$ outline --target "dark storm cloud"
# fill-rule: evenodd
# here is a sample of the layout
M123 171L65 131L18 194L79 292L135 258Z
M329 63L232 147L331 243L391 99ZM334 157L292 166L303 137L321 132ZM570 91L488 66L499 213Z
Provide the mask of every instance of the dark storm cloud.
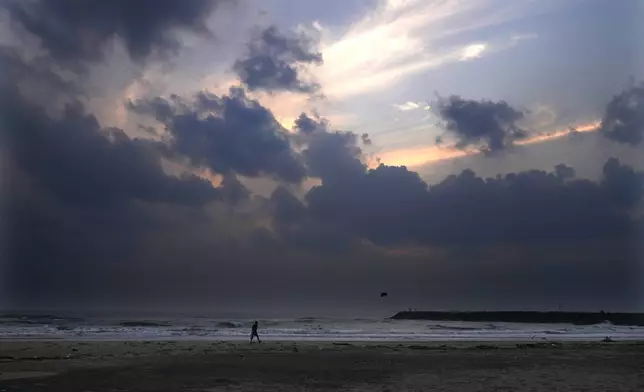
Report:
M508 242L568 241L595 238L632 237L635 233L635 224L628 213L641 201L643 176L612 158L605 164L603 180L599 183L571 177L573 169L559 164L553 174L537 170L510 174L502 177L487 179L478 177L474 172L467 170L428 188L416 174L403 167L391 167L383 165L338 184L323 184L312 189L307 196L311 213L320 219L351 229L356 235L380 244L415 243L430 245L469 244L486 244Z
M294 128L298 131L305 134L310 134L316 131L326 131L328 125L324 122L319 122L311 118L307 115L305 113L301 113L299 117L295 120L295 124Z
M248 199L251 193L240 181L235 175L231 174L224 175L224 176L220 186L216 189L220 190L222 196L222 200L230 204L236 204L240 202Z
M57 301L101 299L105 290L118 291L125 263L141 250L141 240L161 227L186 222L162 218L185 210L193 223L203 221L203 213L194 214L216 201L235 203L246 198L243 188L234 177L227 176L217 190L207 181L193 175L172 176L164 173L160 153L165 149L158 143L129 138L120 128L102 128L94 116L86 112L79 100L87 90L76 71L85 72L90 63L102 60L104 47L111 38L120 38L132 58L140 62L155 52L162 54L176 50L181 43L175 34L180 30L208 34L204 24L209 12L219 1L128 1L92 2L51 0L3 2L2 7L9 11L10 21L19 35L26 31L36 36L45 52L34 57L25 47L0 47L0 64L3 70L0 76L0 153L2 157L2 197L0 201L0 213L2 224L2 258L4 287L8 287L8 300L31 305L45 303L47 298Z
M345 181L335 181L316 186L306 196L312 216L327 223L334 223L350 231L359 237L363 237L379 244L403 244L417 240L421 227L415 226L419 220L434 219L429 216L423 216L425 208L424 203L427 198L427 185L418 177L417 173L409 171L405 168L380 165L379 167L362 173L348 172L341 178Z
M318 219L311 215L304 202L300 200L284 187L278 187L272 194L269 201L271 210L273 230L276 236L275 241L283 246L324 255L336 255L348 252L356 246L358 239L348 230Z
M514 141L522 139L527 136L526 132L518 126L517 122L524 117L523 113L513 108L507 103L503 101L495 102L487 100L476 101L462 98L458 96L452 96L446 99L440 99L436 106L439 114L445 122L445 129L457 139L456 147L460 149L471 147L479 148L486 152L493 153L501 151L511 146Z
M345 254L349 252L357 246L357 239L349 232L340 230L336 226L317 221L307 220L295 227L291 227L278 231L280 240L290 248L312 252L319 255L330 256Z
M4 46L0 46L0 65L3 72L0 76L5 84L14 81L19 80L37 85L42 90L38 93L43 94L46 88L48 96L64 94L70 94L72 95L81 93L79 86L71 80L66 80L57 73L52 70L54 64L51 58L45 56L36 58L28 63L17 49Z
M136 113L153 116L159 121L163 122L173 138L169 145L169 149L190 159L195 166L207 166L218 174L236 173L251 177L267 175L289 182L300 182L305 176L305 170L298 158L292 150L286 132L276 120L271 111L264 107L257 101L248 98L242 89L232 88L228 95L219 97L213 94L203 92L198 94L195 104L190 104L175 96L168 100L159 97L149 100L139 100L128 103L128 107Z
M105 128L77 102L52 115L46 109L48 98L64 94L68 103L82 89L54 71L59 66L102 60L104 43L115 36L123 40L132 59L143 60L156 51L175 50L178 43L174 31L206 32L203 23L213 2L154 1L93 3L46 1L10 3L13 19L41 39L49 54L27 64L19 54L2 51L6 73L0 74L0 145L3 163L0 217L3 224L3 277L13 299L34 305L52 301L92 301L107 298L152 300L163 297L185 302L203 297L205 302L255 301L281 291L284 299L316 295L341 301L366 290L380 292L384 283L404 291L416 277L421 292L452 298L460 293L469 305L472 297L517 298L551 286L559 296L616 296L623 300L635 286L632 249L639 222L633 217L642 200L642 174L612 158L605 165L601 182L576 179L573 168L559 164L552 173L530 170L488 180L467 170L430 187L412 170L382 165L368 171L360 145L369 145L369 136L333 130L326 120L301 114L291 135L278 124L272 113L237 87L224 96L201 91L191 101L175 95L130 102L129 109L162 122L172 139L163 143L129 138L121 129ZM320 87L302 80L301 67L322 62L306 37L285 37L271 27L250 43L248 55L234 66L250 90L312 92ZM516 124L523 115L503 102L473 101L452 97L440 108L449 132L458 139L460 148L479 147L491 152L501 151L525 135ZM222 184L217 187L195 175L172 176L163 172L163 158L187 157L194 168L205 166L222 175ZM242 184L243 177L270 177L291 187L279 186L268 199L253 194ZM409 245L437 252L440 257L419 256L415 263L405 264ZM298 185L306 177L322 180L300 200ZM621 126L625 111L615 109L609 117ZM240 292L240 282L251 282ZM512 255L515 247L526 249Z
M350 132L330 131L311 134L308 143L308 147L302 154L307 165L310 176L319 178L324 182L328 183L349 180L364 173L366 166L362 161L362 150L357 146L358 136Z
M138 99L134 101L129 101L127 104L127 108L138 114L150 116L162 123L171 121L176 111L175 106L172 101L173 96L167 99L160 97L156 97L146 100L142 99Z
M308 82L301 79L302 66L311 64L318 65L322 63L322 54L315 51L314 42L304 34L293 36L282 35L276 27L272 26L264 30L249 43L247 56L235 62L234 69L240 79L251 91L262 90L271 92L280 91L290 91L306 93L317 92L321 86L315 82Z
M4 82L0 89L0 141L3 164L0 206L4 233L2 255L5 283L11 292L10 298L23 304L38 304L50 297L54 299L93 298L100 297L108 284L118 286L116 277L111 274L123 266L119 263L138 251L140 237L157 226L158 217L147 210L146 205L170 205L188 209L198 209L207 203L228 197L228 183L221 189L214 189L210 183L190 174L179 177L167 175L161 167L160 156L153 143L129 138L122 130L114 128L102 129L94 116L86 113L81 104L69 105L55 117L48 115L44 108L26 101L16 87Z
M427 245L499 243L504 241L579 240L583 239L634 235L634 222L629 216L642 200L643 175L613 157L604 164L602 181L596 182L576 178L574 168L562 164L556 165L552 172L533 170L491 178L480 178L471 169L447 178L429 188L416 173L405 168L382 165L368 171L362 160L362 153L358 145L358 136L352 133L331 130L325 120L315 120L302 113L296 123L296 128L305 133L305 148L302 153L310 175L322 179L322 184L313 188L306 196L307 218L334 225L342 231L350 231L354 236L385 245L414 243Z
M619 160L615 158L610 158L603 167L603 179L601 185L605 189L606 195L611 203L617 207L625 209L631 209L637 207L642 199L644 182L644 173L637 172L630 167L620 164Z
M98 61L102 59L104 46L110 39L118 37L122 40L132 59L143 60L156 50L163 52L174 52L182 45L175 33L180 30L200 34L210 34L205 22L212 9L226 0L139 0L135 1L123 0L100 1L56 0L38 0L36 1L10 1L6 7L12 19L38 38L43 46L51 55L55 59L63 64L73 65L80 61Z
M638 234L642 222L632 217L642 199L643 175L613 158L605 162L603 178L598 182L576 178L574 168L562 164L556 165L552 172L534 170L485 179L468 170L430 187L421 180L418 174L403 167L380 166L369 171L361 162L356 135L330 130L327 125L302 115L299 122L311 129L308 148L303 153L311 171L322 179L322 184L311 189L302 202L284 188L278 188L271 197L274 241L285 246L335 258L351 254L355 257L378 258L361 246L363 240L401 252L385 258L398 265L405 258L419 261L411 270L427 284L417 288L407 276L407 287L393 276L393 269L388 270L399 291L415 289L431 297L467 298L465 308L480 306L502 308L509 306L543 307L564 299L569 306L588 306L588 298L592 298L595 306L634 306L637 293ZM406 248L419 246L439 252L431 256L405 256ZM515 302L497 300L507 296L518 298ZM321 172L315 165L326 161ZM601 280L601 291L593 288ZM326 158L312 159L317 153ZM376 279L373 270L369 279Z
M293 223L299 222L304 219L307 213L305 204L298 199L286 188L282 186L278 186L271 194L270 201L273 209L272 216L277 225L287 225Z
M66 203L96 205L112 203L130 199L186 204L202 204L216 197L216 191L206 182L194 176L179 178L168 176L162 171L157 151L150 142L130 139L121 129L102 129L94 116L85 113L81 104L67 105L60 119L52 119L40 108L23 101L16 91L3 90L0 107L3 119L2 134L3 147L16 164L36 179L60 200Z
M536 170L511 174L493 179L481 179L469 170L457 176L451 176L429 189L429 212L434 218L424 238L433 242L484 242L556 240L560 241L634 235L634 225L630 218L609 195L615 190L613 183L621 183L629 168L620 165L618 161L610 160L605 166L617 165L618 170L605 170L603 181L598 183L587 180L570 178L572 169L561 165L552 173Z
M614 311L639 309L640 265L640 256L637 252L637 240L630 238L617 238L612 239L508 244L498 247L476 248L461 252L451 251L443 267L450 271L442 277L442 281L433 282L437 287L428 290L428 298L450 297L454 295L469 298L467 309L503 309L580 310L596 311L610 309ZM463 308L462 302L458 307Z
M638 145L642 142L644 135L644 82L630 88L616 96L608 103L604 116L602 120L600 130L605 137L616 142L632 145Z
M576 175L574 168L571 167L564 164L559 164L555 166L554 175L558 178L565 180L573 179Z

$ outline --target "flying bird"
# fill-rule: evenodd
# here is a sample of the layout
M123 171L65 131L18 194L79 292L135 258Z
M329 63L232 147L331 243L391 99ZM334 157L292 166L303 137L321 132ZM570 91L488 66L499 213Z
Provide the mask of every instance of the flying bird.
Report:
M388 295L388 293L386 292L381 292L380 297L387 297Z

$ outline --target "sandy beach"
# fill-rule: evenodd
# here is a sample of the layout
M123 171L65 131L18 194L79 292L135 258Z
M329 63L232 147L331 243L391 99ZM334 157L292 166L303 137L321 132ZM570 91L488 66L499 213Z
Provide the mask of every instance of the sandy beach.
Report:
M0 346L0 391L64 391L68 392L167 391L323 391L331 390L358 391L644 391L644 342L612 343L533 342L521 343L417 343L361 343L270 342L250 345L246 342L132 341L109 342L103 341L1 341Z

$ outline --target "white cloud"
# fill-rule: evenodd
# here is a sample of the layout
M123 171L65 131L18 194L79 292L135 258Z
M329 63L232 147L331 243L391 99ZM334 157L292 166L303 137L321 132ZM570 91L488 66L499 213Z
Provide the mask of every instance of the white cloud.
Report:
M534 9L536 2L508 2L500 0L380 0L378 6L349 25L336 29L315 21L304 22L296 28L319 38L325 64L319 67L313 66L307 69L320 83L327 100L311 102L304 97L286 93L259 97L285 125L291 124L301 111L307 111L314 107L324 116L336 116L341 123L355 114L355 107L345 107L346 98L385 90L408 76L462 61L472 61L534 36L527 34L502 37L507 43L489 42L473 42L469 39L459 42L453 39L455 34L508 21ZM175 93L182 95L202 89L208 89L216 93L224 93L229 86L239 83L230 71L229 61L244 50L247 37L246 27L252 22L243 18L242 22L234 24L232 33L220 26L229 26L226 21L213 21L212 25L216 36L227 38L223 58L204 56L201 51L193 50L176 67L181 71L187 64L207 64L207 70L200 67L190 68L190 73L165 72L157 69L146 69L144 75L125 89L116 109L109 111L119 126L125 125L127 114L122 105L122 99L129 97ZM423 103L412 101L393 106L402 111L430 109ZM539 5L553 0L540 0Z
M431 110L431 106L427 103L421 102L407 101L407 102L400 104L394 104L393 106L397 109L401 111L407 111L416 110L418 109L426 111Z
M467 46L461 50L461 56L460 61L466 61L481 57L484 51L486 50L487 46L486 44L473 44Z
M407 103L394 105L398 110L403 111L408 111L420 108L420 104L417 103L412 101L408 101Z
M316 26L322 37L321 48L325 63L312 71L324 88L324 92L328 97L343 98L380 90L409 75L455 62L473 60L491 52L487 44L468 42L447 46L444 39L454 34L502 23L532 11L538 2L511 2L492 0L463 1L456 0L382 0L377 8L354 23L339 37L333 37L333 32ZM517 35L512 38L513 44L534 36L530 35Z

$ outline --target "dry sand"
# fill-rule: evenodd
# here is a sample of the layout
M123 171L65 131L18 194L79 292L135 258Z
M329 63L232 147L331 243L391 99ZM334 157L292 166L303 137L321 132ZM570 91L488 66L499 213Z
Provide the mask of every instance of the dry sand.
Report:
M568 391L644 391L644 343L584 343L542 344L490 343L311 343L273 342L251 345L241 342L134 342L0 341L0 391L112 392L121 391L308 391Z

